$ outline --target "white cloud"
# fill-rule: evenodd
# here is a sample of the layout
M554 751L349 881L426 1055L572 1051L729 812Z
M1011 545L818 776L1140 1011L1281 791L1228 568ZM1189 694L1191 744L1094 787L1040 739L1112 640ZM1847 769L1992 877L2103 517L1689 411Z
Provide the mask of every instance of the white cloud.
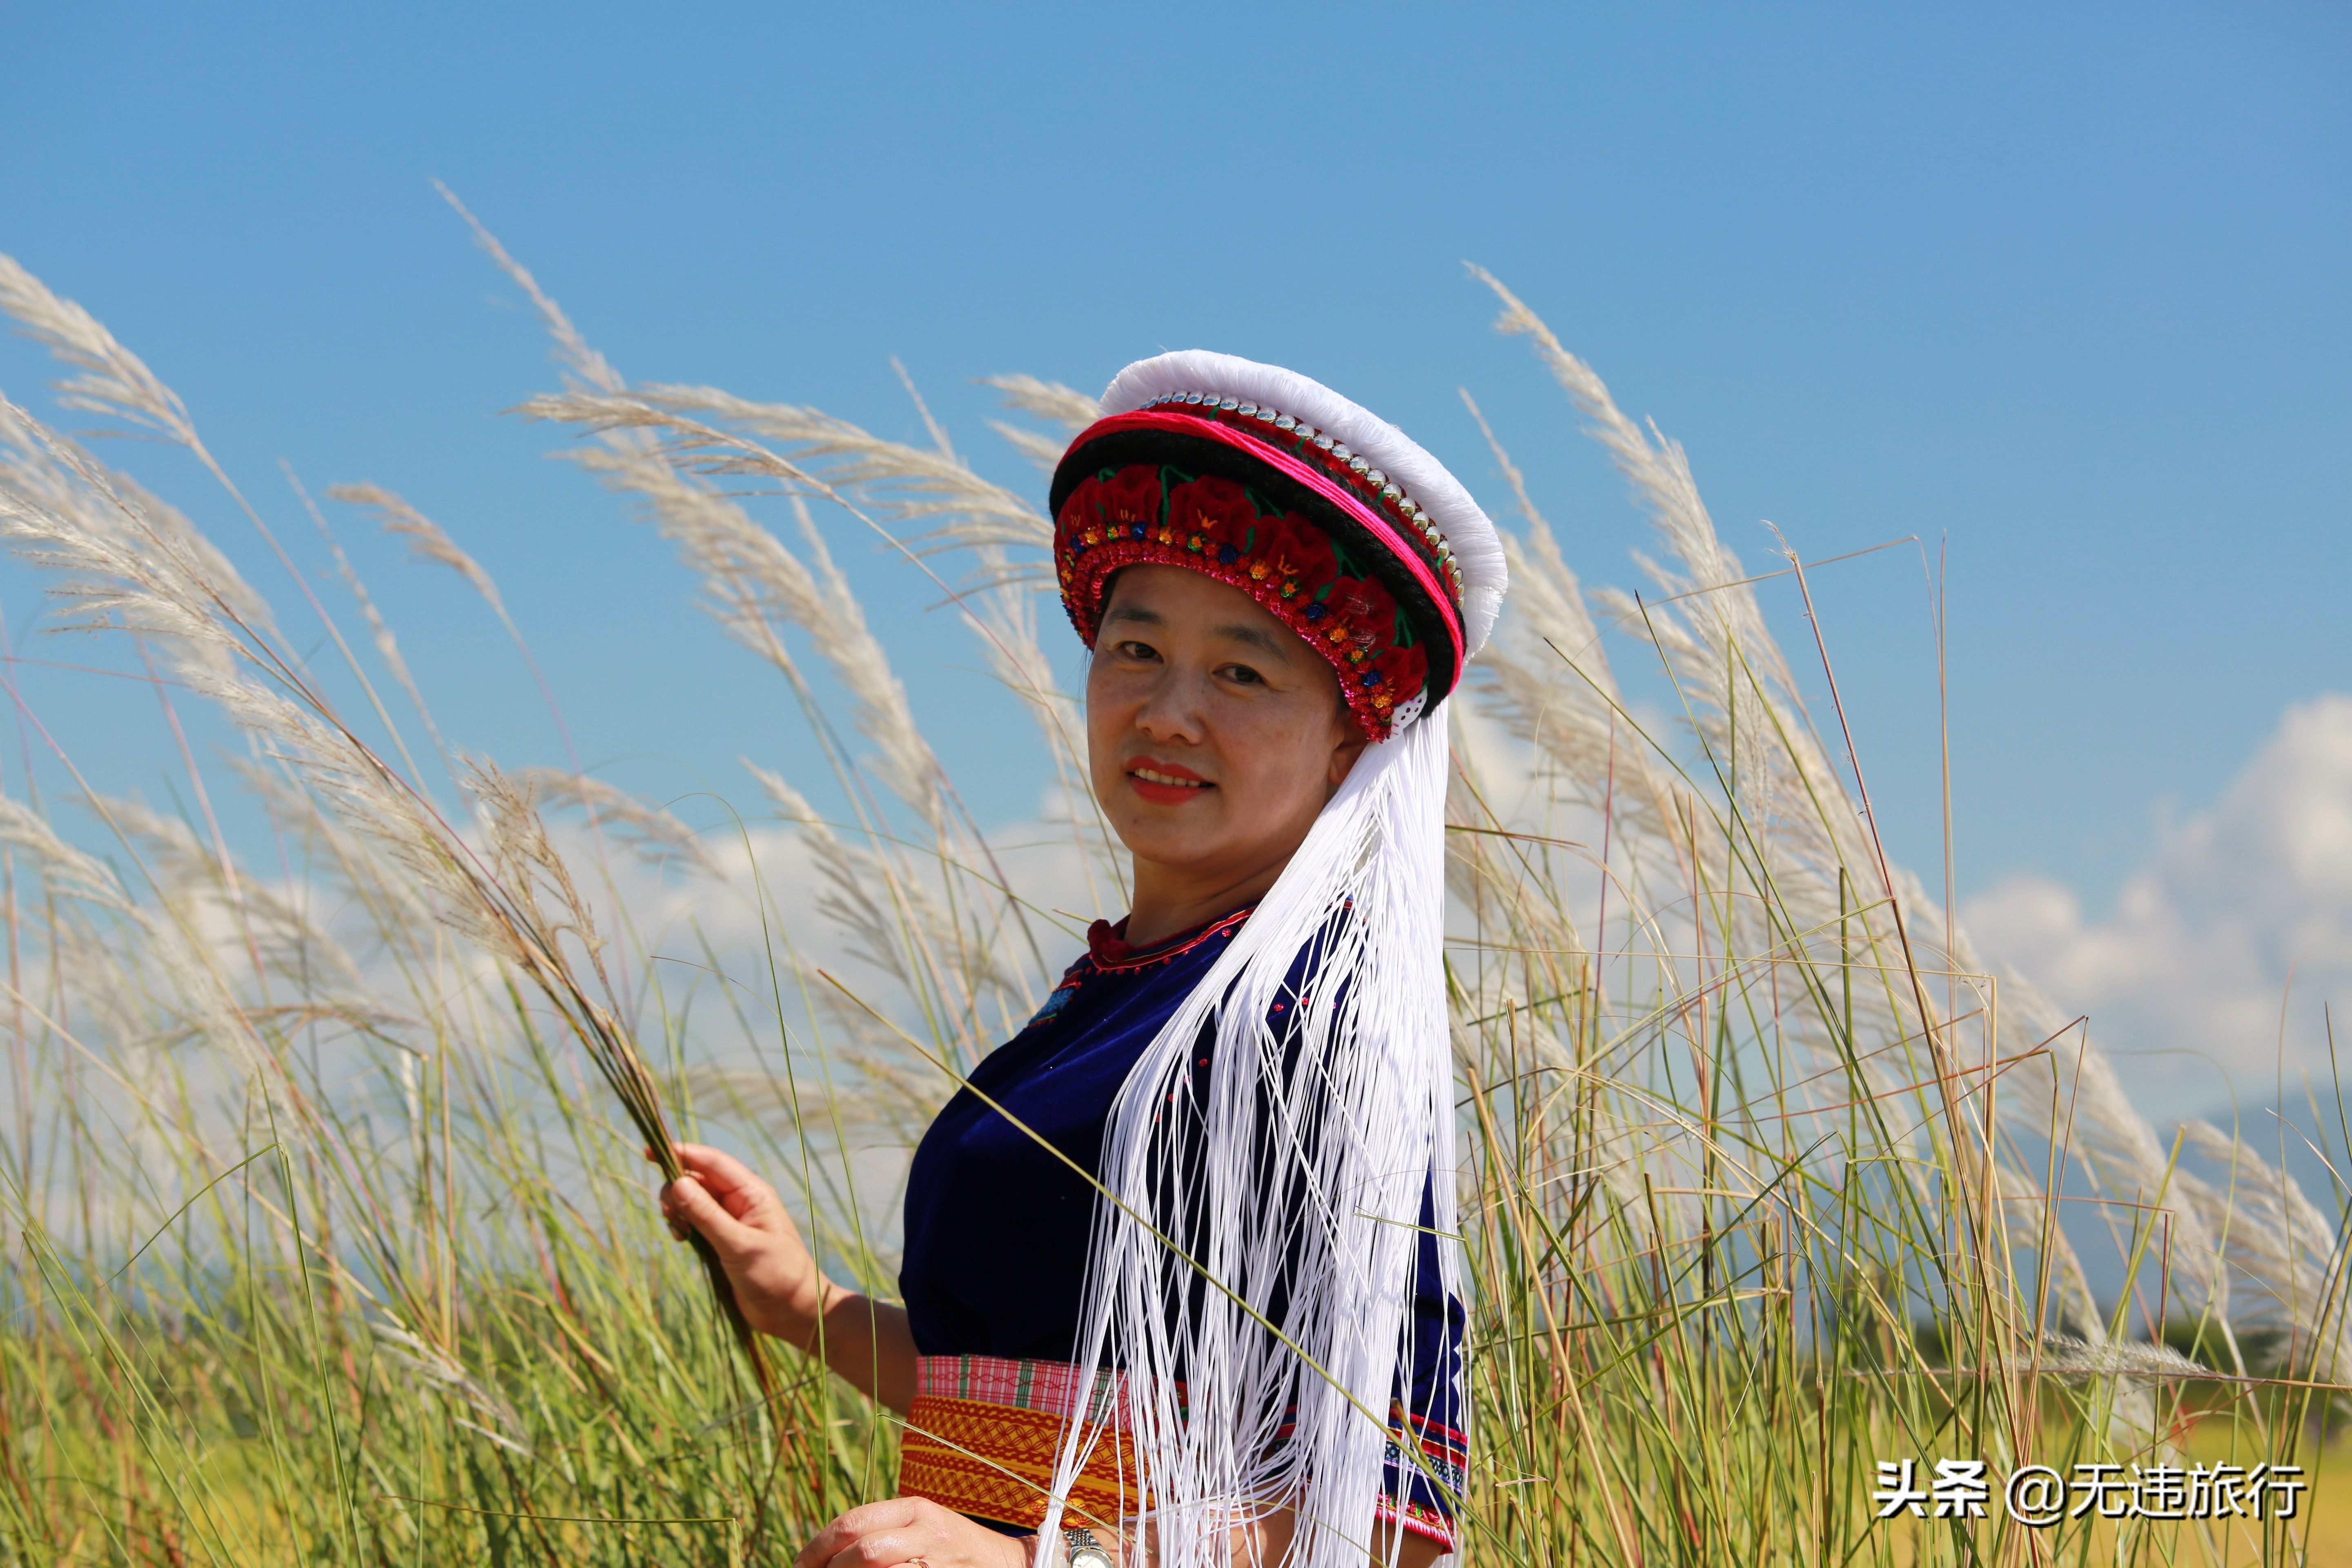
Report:
M2249 1106L2273 1100L2283 1063L2291 1098L2308 1070L2326 1092L2327 1063L2321 1005L2352 1004L2352 696L2327 695L2291 709L2267 742L2211 807L2162 832L2153 857L2123 888L2109 913L2090 919L2072 889L2038 875L2013 878L1968 904L1964 918L1981 952L2022 971L2064 1008L2089 1014L2094 1037L2118 1059L2144 1111L2187 1113L2225 1105L2232 1090Z

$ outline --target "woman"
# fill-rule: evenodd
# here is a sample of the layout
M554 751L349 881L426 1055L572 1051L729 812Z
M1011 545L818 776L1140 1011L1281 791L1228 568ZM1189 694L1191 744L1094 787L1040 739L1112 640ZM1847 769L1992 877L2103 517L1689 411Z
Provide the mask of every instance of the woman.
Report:
M1092 652L1086 693L1091 785L1134 863L1132 910L1117 925L1097 921L1088 947L1024 1031L978 1066L920 1142L908 1178L901 1307L868 1300L823 1278L772 1188L717 1150L680 1146L690 1177L664 1190L666 1210L713 1241L752 1323L808 1351L907 1419L899 1498L850 1510L812 1541L798 1564L1285 1563L1431 1563L1455 1545L1466 1427L1453 1242L1452 1101L1441 949L1446 698L1491 626L1505 587L1500 541L1460 484L1400 431L1304 376L1228 356L1187 351L1129 366L1060 463L1052 488L1057 574L1071 622Z

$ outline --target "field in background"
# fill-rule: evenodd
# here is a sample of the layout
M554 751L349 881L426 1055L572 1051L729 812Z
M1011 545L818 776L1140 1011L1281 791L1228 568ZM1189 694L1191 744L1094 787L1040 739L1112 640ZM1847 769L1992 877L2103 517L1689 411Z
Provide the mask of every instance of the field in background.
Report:
M58 583L65 619L137 644L173 705L212 704L237 728L243 754L188 764L186 800L168 814L81 785L75 799L0 798L7 943L5 1328L0 1328L0 1563L777 1563L835 1511L890 1492L897 1436L887 1415L782 1350L764 1394L710 1303L698 1261L656 1223L639 1125L648 1112L736 1146L793 1192L835 1269L890 1291L894 1163L962 1071L1025 1019L1076 948L1084 914L1122 909L1121 866L1086 795L1076 711L1039 638L1055 617L1043 513L934 445L891 444L814 410L625 380L487 235L479 237L545 318L568 384L526 407L675 549L728 632L795 693L843 812L819 814L794 779L754 766L764 817L709 833L579 772L508 772L446 749L387 626L317 512L334 604L297 576L273 604L173 508L11 405L0 412L0 533ZM2352 1542L2339 1500L2266 1528L2007 1521L1873 1522L1876 1460L1982 1458L1996 1479L2026 1463L2319 1465L2347 1375L2341 1190L2313 1194L2219 1128L2153 1129L2082 1029L2024 983L1988 975L1937 892L1882 853L1843 713L1814 714L1673 443L1623 417L1597 377L1497 283L1504 330L1527 336L1658 525L1664 561L1644 595L1584 589L1504 454L1514 597L1458 711L1449 932L1477 1423L1466 1556L1490 1563L2290 1563ZM983 659L1034 715L1064 809L993 836L970 819L833 554L879 530L958 596ZM0 257L0 304L71 367L63 401L171 442L245 506L172 393L89 317ZM444 532L385 489L348 485L327 505L400 531L503 618L495 583ZM1082 394L1008 375L1006 438L1045 466L1095 409ZM1670 678L1681 705L1670 733L1645 727L1621 695L1602 631ZM233 856L211 803L233 791L258 801L277 833L275 864ZM1809 628L1801 657L1835 680Z

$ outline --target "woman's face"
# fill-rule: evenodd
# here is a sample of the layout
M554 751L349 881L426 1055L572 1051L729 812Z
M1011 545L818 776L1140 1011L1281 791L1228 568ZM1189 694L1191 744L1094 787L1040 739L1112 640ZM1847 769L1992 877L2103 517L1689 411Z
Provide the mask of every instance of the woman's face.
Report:
M1343 712L1336 675L1328 662L1244 592L1192 571L1143 564L1118 573L1102 616L1087 688L1090 773L1097 798L1126 847L1138 858L1191 878L1240 883L1286 862L1366 743Z

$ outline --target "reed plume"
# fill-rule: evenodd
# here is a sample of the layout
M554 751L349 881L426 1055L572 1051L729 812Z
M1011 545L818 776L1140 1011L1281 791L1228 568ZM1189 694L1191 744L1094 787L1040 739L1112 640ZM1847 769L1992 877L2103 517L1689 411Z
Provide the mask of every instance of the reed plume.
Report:
M257 599L226 560L173 513L150 510L137 491L10 404L0 414L16 459L0 493L0 534L26 558L65 577L56 593L72 607L63 625L79 630L120 630L179 649L178 679L213 700L269 759L283 765L436 895L439 915L528 982L591 1059L667 1181L683 1176L660 1088L615 1007L593 913L549 840L530 786L481 761L467 764L460 783L482 812L486 840L477 847L443 817L419 785L393 767L348 724L320 685L250 607ZM58 298L12 260L0 257L0 305L81 374L62 389L70 405L129 418L204 455L181 401L77 306ZM776 1394L776 1376L709 1241L689 1231L688 1240L765 1399ZM436 529L379 491L360 499L393 508L394 524L438 559L457 558L496 607L488 579Z

